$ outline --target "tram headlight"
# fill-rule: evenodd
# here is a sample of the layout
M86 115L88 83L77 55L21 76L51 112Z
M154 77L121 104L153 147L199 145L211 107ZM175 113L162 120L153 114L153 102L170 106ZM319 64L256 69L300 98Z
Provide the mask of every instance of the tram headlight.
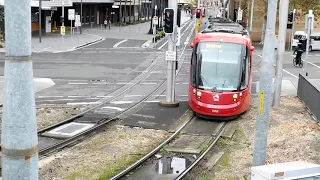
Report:
M234 94L233 97L235 99L239 96L236 94Z
M198 98L199 100L202 94L199 90L197 93Z
M196 91L197 90L193 89L193 94L196 95Z

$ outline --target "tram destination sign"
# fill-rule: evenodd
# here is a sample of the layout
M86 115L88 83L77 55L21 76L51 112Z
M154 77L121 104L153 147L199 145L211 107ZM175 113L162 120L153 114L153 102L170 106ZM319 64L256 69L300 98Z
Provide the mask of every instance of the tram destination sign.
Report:
M172 51L166 51L166 61L176 61L176 52Z

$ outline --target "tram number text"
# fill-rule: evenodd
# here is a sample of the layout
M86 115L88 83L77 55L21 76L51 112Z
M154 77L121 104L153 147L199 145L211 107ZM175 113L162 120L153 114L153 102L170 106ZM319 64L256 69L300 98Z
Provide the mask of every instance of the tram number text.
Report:
M218 110L212 110L213 113L218 113L220 111Z

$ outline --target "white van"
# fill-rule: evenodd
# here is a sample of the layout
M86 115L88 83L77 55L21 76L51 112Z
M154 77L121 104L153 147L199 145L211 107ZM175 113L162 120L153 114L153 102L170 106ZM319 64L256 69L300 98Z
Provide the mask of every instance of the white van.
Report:
M320 32L315 32L311 34L310 39L311 37L311 42L309 47L309 51L314 50L320 50ZM296 31L294 35L292 43L292 47L293 49L297 47L297 43L298 43L300 39L304 39L307 38L307 34L303 31Z

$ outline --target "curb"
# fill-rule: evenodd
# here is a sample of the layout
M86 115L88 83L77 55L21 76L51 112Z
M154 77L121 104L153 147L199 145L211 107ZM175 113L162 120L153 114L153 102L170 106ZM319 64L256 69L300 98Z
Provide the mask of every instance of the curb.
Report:
M74 47L72 50L77 50L90 45L93 44L100 42L106 39L104 38L100 38L100 39L86 43L79 46Z
M178 107L179 106L179 102L172 102L160 101L159 105L160 103L160 106L167 107Z

